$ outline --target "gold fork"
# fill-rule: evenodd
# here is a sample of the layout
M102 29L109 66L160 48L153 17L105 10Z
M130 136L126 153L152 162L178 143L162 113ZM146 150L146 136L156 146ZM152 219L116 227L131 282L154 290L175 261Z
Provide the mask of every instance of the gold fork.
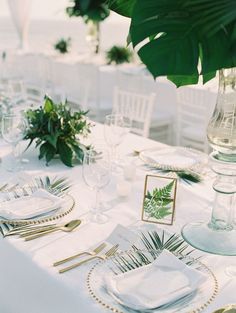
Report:
M53 262L53 266L57 266L64 263L74 259L75 258L76 258L83 255L89 255L93 256L99 253L106 247L106 243L103 243L101 244L92 251L85 251L71 256L61 260L54 263Z
M75 268L92 260L96 258L98 258L104 260L109 257L114 255L117 251L119 246L118 243L111 248L103 255L96 255L89 258L80 262L79 262L67 267L60 270L59 269L59 273L63 273L70 270Z

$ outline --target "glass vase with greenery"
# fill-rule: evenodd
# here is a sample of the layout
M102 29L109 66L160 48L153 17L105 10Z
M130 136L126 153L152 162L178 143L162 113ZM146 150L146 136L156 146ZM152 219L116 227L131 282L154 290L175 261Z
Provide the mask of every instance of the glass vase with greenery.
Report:
M100 23L104 20L109 16L110 12L108 5L106 1L88 0L90 1L71 0L71 5L66 8L66 13L71 17L75 16L76 17L82 17L84 21L88 26L88 30L87 34L86 39L91 47L92 53L99 53L100 45Z
M116 46L114 46L106 52L106 56L107 64L117 64L129 63L132 61L133 55L132 51L129 48L115 45Z

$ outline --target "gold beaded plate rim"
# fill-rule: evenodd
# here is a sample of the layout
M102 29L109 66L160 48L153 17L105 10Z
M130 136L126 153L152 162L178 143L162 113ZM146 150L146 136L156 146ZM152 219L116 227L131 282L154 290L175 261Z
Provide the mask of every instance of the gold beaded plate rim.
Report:
M181 151L185 151L190 152L196 155L196 157L199 157L199 159L194 165L190 166L182 166L182 167L165 164L160 163L153 161L149 161L147 157L145 157L144 153L150 151L161 151L168 148L169 147L161 148L157 148L159 147L148 149L144 149L140 151L138 155L139 159L147 165L157 169L171 171L180 171L193 170L193 169L201 164L203 164L207 161L204 162L204 157L206 160L207 155L204 153L200 151L196 150L192 148L178 146L174 146L173 149ZM200 159L201 157L202 159L201 161Z
M15 226L23 225L40 224L49 222L62 218L70 213L74 209L75 205L75 199L70 194L65 194L67 195L63 196L64 199L66 204L64 205L69 207L64 207L60 208L56 213L49 216L38 218L33 218L28 220L20 219L13 219L15 220L7 219L0 219L0 224L2 223L6 223ZM70 202L69 205L68 202L69 202Z
M93 276L98 267L109 260L121 254L132 252L135 252L132 250L128 250L126 251L120 252L111 257L104 260L100 260L94 264L90 270L89 270L86 281L88 291L90 295L98 304L114 313L127 313L127 311L122 311L122 310L107 303L101 298L99 296L92 286L92 282ZM193 258L194 257L187 256L183 256L197 263L200 267L204 268L204 272L208 274L208 278L211 278L213 285L214 286L211 294L207 300L202 304L195 308L190 310L191 311L186 311L186 313L197 313L201 312L205 309L213 302L217 295L219 291L219 286L218 281L215 274L213 272L209 267L200 261ZM157 313L158 312L158 308L157 311L152 311ZM177 254L180 255L182 254Z

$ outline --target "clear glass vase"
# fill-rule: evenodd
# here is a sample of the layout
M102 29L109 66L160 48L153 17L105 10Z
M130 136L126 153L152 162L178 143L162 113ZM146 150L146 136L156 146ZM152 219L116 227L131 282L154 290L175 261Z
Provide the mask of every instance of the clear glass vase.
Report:
M88 44L91 54L97 54L99 53L100 43L100 23L96 21L90 20L87 23L87 29L86 40Z
M209 163L212 169L217 175L217 177L213 184L213 188L216 193L213 205L211 219L208 223L204 222L191 223L184 226L182 230L182 235L188 243L198 249L215 254L226 255L236 255L236 223L235 225L236 209L236 68L221 70L219 74L219 87L217 101L215 109L208 125L207 132L208 140L214 151L210 154Z
M217 103L212 117L210 120L207 130L208 141L215 151L217 151L217 159L228 162L236 163L236 67L231 69L227 69L219 71L219 88L218 92Z

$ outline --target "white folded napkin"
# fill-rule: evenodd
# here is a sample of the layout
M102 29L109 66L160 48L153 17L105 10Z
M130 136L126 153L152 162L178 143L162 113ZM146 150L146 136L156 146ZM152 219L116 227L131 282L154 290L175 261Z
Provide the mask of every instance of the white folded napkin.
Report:
M172 149L174 148L167 148L167 149L156 151L158 150L152 151L144 151L143 154L144 157L149 159L150 161L165 165L178 167L185 168L193 166L196 162L196 161L197 160L190 156L184 155L181 151L175 150Z
M39 216L40 215L46 214L55 210L61 206L64 201L62 198L57 197L43 189L39 189L30 195L24 196L6 201L4 201L4 194L0 195L0 217L7 219L27 219Z
M177 300L189 294L198 288L198 286L206 280L206 276L202 273L188 266L167 250L164 250L156 260L151 264L115 276L111 274L111 275L105 278L106 287L109 293L117 298L126 306L136 310L153 309Z

